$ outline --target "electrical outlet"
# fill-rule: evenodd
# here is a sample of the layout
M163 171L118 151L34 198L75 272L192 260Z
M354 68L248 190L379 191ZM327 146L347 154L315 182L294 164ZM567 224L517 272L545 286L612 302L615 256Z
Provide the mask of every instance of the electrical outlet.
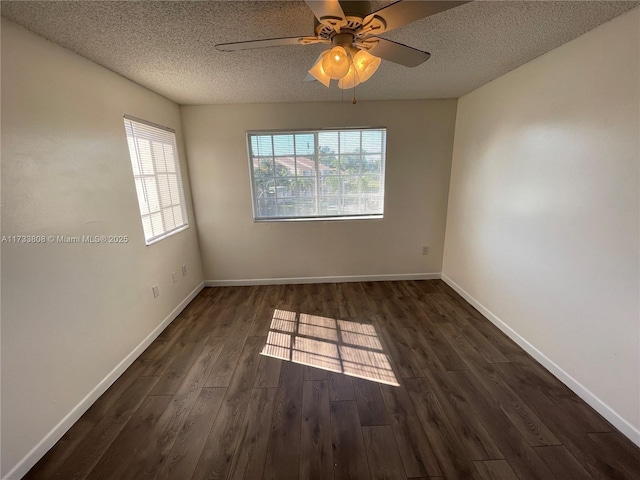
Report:
M174 284L178 282L178 277L176 272L173 272L172 275L172 281Z
M428 255L429 253L429 247L427 246L423 246L422 253L422 255Z
M183 277L187 275L187 265L185 264L181 266L182 275Z
M159 297L160 293L159 290L159 286L157 285L153 285L155 286L152 286L153 297L155 298Z

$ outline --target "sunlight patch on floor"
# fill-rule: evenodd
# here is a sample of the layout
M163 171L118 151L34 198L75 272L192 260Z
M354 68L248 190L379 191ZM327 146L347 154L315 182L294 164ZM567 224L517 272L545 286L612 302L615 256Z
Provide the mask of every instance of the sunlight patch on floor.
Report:
M267 342L261 353L264 355L326 370L394 386L400 386L373 325L283 310L275 309L267 338Z

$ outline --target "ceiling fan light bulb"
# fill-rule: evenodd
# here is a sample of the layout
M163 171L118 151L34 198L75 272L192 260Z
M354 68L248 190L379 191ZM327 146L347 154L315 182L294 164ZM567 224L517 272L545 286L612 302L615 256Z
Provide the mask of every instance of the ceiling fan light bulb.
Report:
M330 78L338 80L344 77L348 72L351 65L351 61L345 49L341 46L335 46L323 56L321 64L323 70Z
M361 49L354 57L353 62L356 70L357 70L360 82L365 82L376 72L381 62L380 58L370 54L365 50Z
M338 84L339 88L344 89L349 89L355 87L361 83L357 70L353 67L352 65L347 74L343 78L339 80Z

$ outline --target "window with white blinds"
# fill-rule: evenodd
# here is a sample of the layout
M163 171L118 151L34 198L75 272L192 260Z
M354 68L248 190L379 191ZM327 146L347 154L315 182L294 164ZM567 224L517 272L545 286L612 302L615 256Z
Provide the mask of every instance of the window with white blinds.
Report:
M385 160L386 152L386 128L352 128L336 130L259 132L247 132L252 189L254 220L261 220L355 218L380 218L384 212Z
M124 121L139 206L146 243L148 245L187 228L188 223L174 130L126 115Z

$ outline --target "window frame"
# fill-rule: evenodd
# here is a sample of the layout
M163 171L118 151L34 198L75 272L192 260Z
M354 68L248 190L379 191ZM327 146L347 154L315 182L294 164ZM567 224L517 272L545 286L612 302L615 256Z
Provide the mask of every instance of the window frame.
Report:
M271 222L337 221L354 220L379 220L384 218L384 207L386 180L386 168L387 128L383 126L356 126L354 127L332 127L309 129L281 129L247 130L246 135L248 164L249 168L251 198L253 219L254 223ZM289 134L295 136L301 134L314 134L314 153L311 155L315 164L315 175L308 177L315 180L316 194L314 198L318 203L322 195L317 194L317 190L320 185L320 179L324 176L319 173L320 159L318 133L360 131L360 137L362 142L362 132L369 130L383 130L382 138L381 163L379 175L381 184L382 196L382 207L379 213L348 214L332 215L315 215L305 216L301 215L276 217L258 217L255 193L256 185L251 140L252 136L278 135ZM306 178L297 175L286 177L279 177L274 171L274 177L277 191L277 178ZM356 197L345 197L343 193L335 197L340 199L349 198L363 198L362 192ZM362 176L361 170L363 153L360 151L360 172L357 176ZM339 174L326 176L333 176L343 177L355 175ZM273 150L270 156L274 159L279 156ZM294 151L291 156L296 159L296 166L298 154ZM339 152L335 154L340 156Z
M129 115L123 114L125 133L134 183L143 236L147 247L189 228L189 220L181 171L180 158L178 154L177 141L175 130L171 128ZM134 156L129 143L130 138L142 138L151 142L155 141L171 148L173 153L173 165L175 172L168 170L163 173L157 171L157 160L151 148L151 164L153 168L153 173L143 173L141 158L137 148ZM168 175L175 173L178 197L178 203L167 205L162 204L162 195L159 180L159 176L164 174ZM155 181L159 209L145 213L138 185L139 180L143 190L143 196L147 196L144 179L152 176ZM166 230L163 209L180 207L183 222L179 225ZM147 217L151 223L151 216L158 213L161 215L163 232L156 235L147 236L144 223ZM151 134L147 135L139 131L135 133L133 124L138 123L143 129L148 128L171 134L171 142L165 142ZM138 175L135 170L134 161L138 166ZM167 188L171 188L167 177Z

